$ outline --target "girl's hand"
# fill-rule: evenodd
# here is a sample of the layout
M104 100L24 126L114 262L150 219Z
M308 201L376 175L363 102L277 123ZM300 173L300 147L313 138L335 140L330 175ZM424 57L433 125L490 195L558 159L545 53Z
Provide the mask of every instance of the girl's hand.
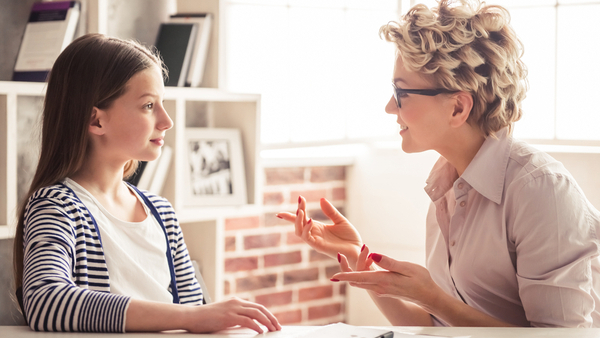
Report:
M344 254L355 261L362 245L362 240L357 230L348 221L329 201L324 198L320 199L320 205L323 212L334 224L326 224L307 218L306 211L306 203L303 197L299 197L299 205L296 215L288 212L277 213L277 217L284 219L295 224L295 234L300 237L308 244L316 250L333 258L337 258L337 253L339 252Z
M221 330L239 325L240 326L249 328L259 333L264 333L258 324L259 323L267 327L269 331L276 331L281 330L281 326L275 316L267 309L262 305L236 298L233 298L229 300L206 305L190 307L191 314L186 321L188 324L186 328L189 332L196 333L212 332Z
M432 279L427 269L417 264L403 261L398 261L384 255L373 253L364 261L364 266L373 262L385 270L381 270L371 271L367 268L362 268L366 271L352 271L349 267L344 265L345 258L341 255L342 272L333 275L331 281L347 281L352 286L368 290L373 292L381 297L391 297L409 301L417 304L427 310L435 308L435 303L439 296L444 294L437 284Z

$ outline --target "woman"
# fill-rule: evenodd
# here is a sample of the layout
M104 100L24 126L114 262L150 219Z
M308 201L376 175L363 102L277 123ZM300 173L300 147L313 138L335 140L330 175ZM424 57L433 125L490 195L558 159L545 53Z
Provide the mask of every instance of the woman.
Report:
M31 329L42 331L91 331L114 332L183 329L193 332L210 332L237 325L245 326L261 333L260 323L272 331L281 329L277 319L263 306L237 299L205 305L173 208L165 199L139 190L122 180L135 171L138 161L154 161L160 154L166 131L174 125L163 106L165 68L159 58L139 44L97 34L89 34L77 39L60 54L50 74L43 112L42 145L40 160L27 199L20 210L15 245L15 278L17 288L22 288L24 314Z
M437 151L441 156L431 171L425 190L432 201L426 220L426 268L369 251L352 225L327 200L321 199L321 208L334 224L326 225L306 217L305 200L300 197L297 214L282 213L277 216L295 223L296 233L317 250L340 260L342 272L333 276L332 281L349 281L350 285L368 290L375 303L393 325L510 326L554 326L583 327L600 326L599 298L600 284L599 243L596 235L600 230L600 217L566 169L551 157L511 137L512 126L522 115L521 104L526 92L526 70L521 61L522 46L509 25L509 14L504 8L463 1L442 1L432 10L421 4L413 7L399 23L391 23L381 28L381 34L398 47L393 76L394 93L385 109L387 113L397 115L404 152Z

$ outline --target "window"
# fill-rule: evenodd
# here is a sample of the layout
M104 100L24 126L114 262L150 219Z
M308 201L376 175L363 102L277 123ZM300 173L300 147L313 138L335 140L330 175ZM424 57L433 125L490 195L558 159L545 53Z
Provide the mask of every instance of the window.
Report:
M435 1L393 0L228 0L225 56L227 88L234 91L262 93L262 141L266 144L356 140L397 134L397 128L393 117L384 113L384 107L391 95L390 81L394 55L394 46L378 37L379 26L398 18L398 3L407 8L419 2L435 7ZM488 0L486 4L498 4L507 8L511 15L511 23L525 47L524 61L528 68L529 91L523 104L524 116L515 126L515 135L520 138L550 140L559 142L599 140L600 110L598 100L600 89L594 80L600 78L600 68L596 64L600 46L592 37L600 36L600 26L595 22L600 14L600 0Z
M262 93L261 112L261 140L265 143L309 142L363 138L396 133L397 127L392 116L385 114L384 107L391 96L391 82L394 53L393 45L379 38L378 32L381 25L397 18L397 0L309 0L227 1L227 23L225 41L226 87L231 91Z

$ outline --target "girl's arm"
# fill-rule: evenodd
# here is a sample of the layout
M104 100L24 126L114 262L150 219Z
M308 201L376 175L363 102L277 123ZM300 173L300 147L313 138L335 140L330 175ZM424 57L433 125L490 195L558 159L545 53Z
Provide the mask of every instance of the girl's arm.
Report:
M282 329L277 320L264 306L239 299L234 298L227 301L200 306L169 304L136 300L132 300L127 310L125 331L129 332L134 331L145 331L152 332L176 329L183 329L195 333L201 333L212 332L238 325L263 333L263 329L256 323L266 326L269 331L274 331Z

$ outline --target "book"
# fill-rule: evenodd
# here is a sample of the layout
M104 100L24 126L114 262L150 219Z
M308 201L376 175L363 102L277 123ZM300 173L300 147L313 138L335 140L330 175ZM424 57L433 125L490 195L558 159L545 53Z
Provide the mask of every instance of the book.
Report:
M161 23L155 46L159 52L168 70L169 75L165 82L165 86L177 86L184 87L193 50L198 24L194 23L181 23L169 22L167 23Z
M135 185L140 189L145 190L149 190L152 182L152 179L156 170L156 168L160 159L160 157L156 159L157 160L147 162L143 172L138 182L139 183Z
M161 194L166 178L170 165L173 151L171 147L165 145L163 147L161 156L155 161L157 162L155 171L152 177L151 183L148 191L153 193L157 195Z
M22 39L13 73L13 81L23 81L44 82L57 57L68 44L73 40L80 14L80 5L78 1L57 1L55 2L39 2L33 4L29 19Z
M144 161L140 161L140 162L136 170L131 176L124 180L127 182L135 186L139 186L139 182L142 175L148 162Z
M170 22L179 23L196 23L198 26L189 68L185 83L186 86L195 87L199 87L202 82L207 58L213 19L211 13L181 13L170 16Z

